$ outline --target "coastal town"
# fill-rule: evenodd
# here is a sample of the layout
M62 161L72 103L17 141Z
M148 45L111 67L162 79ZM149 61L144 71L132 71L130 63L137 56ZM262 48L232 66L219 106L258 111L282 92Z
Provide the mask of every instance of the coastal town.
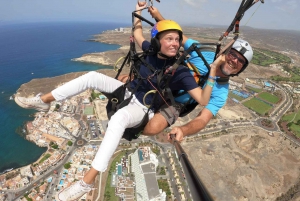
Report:
M0 200L11 199L20 200L24 201L29 199L34 200L55 200L54 195L62 188L69 186L75 181L82 179L85 172L89 169L93 159L103 138L104 128L107 118L106 114L100 111L107 103L106 97L97 92L98 96L91 102L91 94L96 92L88 90L68 100L61 102L53 102L49 111L45 113L41 112L36 113L34 121L26 123L26 129L28 133L25 138L35 143L39 146L47 147L48 149L36 163L23 167L0 176L0 188L3 193L0 196ZM156 154L151 151L154 150L159 154L160 148L153 143L151 139L143 138L142 142L132 144L122 141L120 144L120 152L125 152L121 158L111 169L115 172L110 176L112 180L111 185L116 188L115 195L125 200L135 200L136 192L140 192L142 197L155 198L155 200L166 200L167 194L159 188L157 181L157 174L162 171L161 177L168 179L165 172L165 162L158 160ZM178 177L178 173L176 173L174 160L170 150L165 154L170 158L177 185L183 182ZM101 185L81 199L94 200L96 196L100 195ZM183 187L179 192L184 199ZM155 191L147 191L151 186ZM6 191L9 195L5 194Z
M268 199L273 200L283 194L295 185L300 177L299 166L299 137L293 135L285 127L281 128L280 120L290 109L299 95L300 84L284 81L277 83L265 77L254 77L252 71L244 76L230 81L230 94L226 105L204 130L188 137L182 143L200 177L207 182L214 197L218 200L232 194L242 200L242 194L232 193L238 191L230 185L246 185L245 190L240 190L245 196L257 190L250 184L253 178L261 178L255 183L264 187L265 191L258 191L256 197L251 200L264 200L263 195ZM93 90L88 90L65 101L52 103L49 112L37 112L33 121L26 123L26 139L42 147L47 147L47 151L34 163L8 172L0 176L0 201L13 200L28 201L55 200L55 194L60 190L83 178L84 174L91 166L92 161L104 136L108 120L105 108L108 99L100 92ZM97 177L94 190L83 196L80 200L122 200L126 201L141 200L192 200L190 190L182 167L173 145L166 140L167 130L155 137L140 136L137 140L131 141L122 140L110 164L109 170ZM253 168L241 171L230 178L226 178L233 191L226 193L220 192L226 181L218 186L209 176L218 180L228 173L228 169L236 169L246 164ZM40 92L47 91L23 90L30 87L30 83L21 87L15 95L35 96ZM183 125L199 113L202 107L197 107L189 116L179 119L174 125ZM276 74L289 78L291 74L279 65L274 65L270 67ZM101 39L106 38L110 35L128 34L128 29L121 28L101 35ZM256 156L251 156L254 152L264 156L270 164L266 167L261 166L257 160ZM286 175L287 180L263 182L281 174ZM88 58L95 62L94 58L99 57L99 54L83 55L80 61ZM279 166L271 161L279 158L287 163ZM219 160L228 159L222 163L216 164L217 153L223 153ZM52 84L53 88L63 84L66 80L61 80ZM253 106L253 102L258 100L263 109ZM274 174L270 173L268 179L263 179L271 167ZM253 172L255 168L256 172L263 171L260 176ZM119 54L125 49L120 47ZM252 140L257 140L252 144L248 142ZM230 151L226 151L226 147L231 147ZM227 164L226 171L223 164ZM234 162L229 162L233 158Z

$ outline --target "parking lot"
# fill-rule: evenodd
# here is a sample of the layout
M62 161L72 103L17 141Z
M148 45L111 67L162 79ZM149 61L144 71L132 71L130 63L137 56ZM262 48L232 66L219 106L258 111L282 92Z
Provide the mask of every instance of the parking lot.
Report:
M89 129L88 133L90 134L91 138L91 139L95 139L99 138L99 137L101 134L100 125L98 121L94 120L87 120L88 125Z

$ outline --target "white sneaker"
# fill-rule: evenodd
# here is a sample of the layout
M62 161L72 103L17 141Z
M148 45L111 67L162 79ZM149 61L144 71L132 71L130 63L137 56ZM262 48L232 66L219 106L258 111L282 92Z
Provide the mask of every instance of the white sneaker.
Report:
M83 196L86 193L92 190L93 189L92 187L94 186L87 184L86 184L81 180L74 183L70 186L61 190L61 191L57 193L55 197L56 201L73 201L77 200Z
M41 94L39 94L32 98L20 97L16 96L14 100L19 106L24 108L27 109L35 109L39 111L45 112L49 110L50 106L50 104L49 103L45 103L40 99Z

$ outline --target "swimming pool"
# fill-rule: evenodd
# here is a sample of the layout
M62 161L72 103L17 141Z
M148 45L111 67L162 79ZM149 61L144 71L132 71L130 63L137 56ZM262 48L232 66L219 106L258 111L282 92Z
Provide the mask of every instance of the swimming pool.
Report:
M139 148L138 153L140 162L141 161L143 161L143 153Z
M59 185L63 186L62 185L64 184L64 180L62 178L59 183Z
M118 165L118 175L121 175L122 173L122 166L120 165Z
M48 183L52 182L52 177L49 177L47 180Z

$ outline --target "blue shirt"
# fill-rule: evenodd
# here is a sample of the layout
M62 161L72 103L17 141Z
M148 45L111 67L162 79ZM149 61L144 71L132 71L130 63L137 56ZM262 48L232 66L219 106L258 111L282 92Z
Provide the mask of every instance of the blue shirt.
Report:
M183 66L179 66L170 80L169 85L172 92L182 90L188 91L197 88L198 86L190 71L187 67ZM143 99L146 93L157 88L157 78L158 77L154 76L149 79L145 79L154 74L149 68L141 64L139 72L143 79L141 84L138 88L135 94L136 98L138 99L140 103L144 104ZM144 58L147 63L151 64L154 69L159 70L165 69L167 66L171 66L175 63L176 59L160 59L155 55L149 55ZM162 99L159 94L157 100L153 105L152 109L157 110L163 103ZM151 104L154 93L151 93L145 97L145 104L149 105ZM142 50L145 51L149 49L150 43L149 41L144 41L142 45ZM137 85L140 79L134 79L130 84L131 89L134 89Z
M216 82L213 88L209 102L205 107L206 108L215 116L220 109L225 105L228 95L229 88L229 84L228 83L224 84L219 84ZM194 51L190 53L190 58L186 61L196 66L200 74L204 76L208 73L208 70L203 61L198 55L195 51ZM201 52L208 63L213 63L215 54L214 52L209 52L203 51L205 52ZM194 43L198 43L200 42L190 39L189 39L185 42L184 47L185 51L186 50ZM185 102L190 98L189 94L185 94L184 96L176 98L175 101L180 102Z

